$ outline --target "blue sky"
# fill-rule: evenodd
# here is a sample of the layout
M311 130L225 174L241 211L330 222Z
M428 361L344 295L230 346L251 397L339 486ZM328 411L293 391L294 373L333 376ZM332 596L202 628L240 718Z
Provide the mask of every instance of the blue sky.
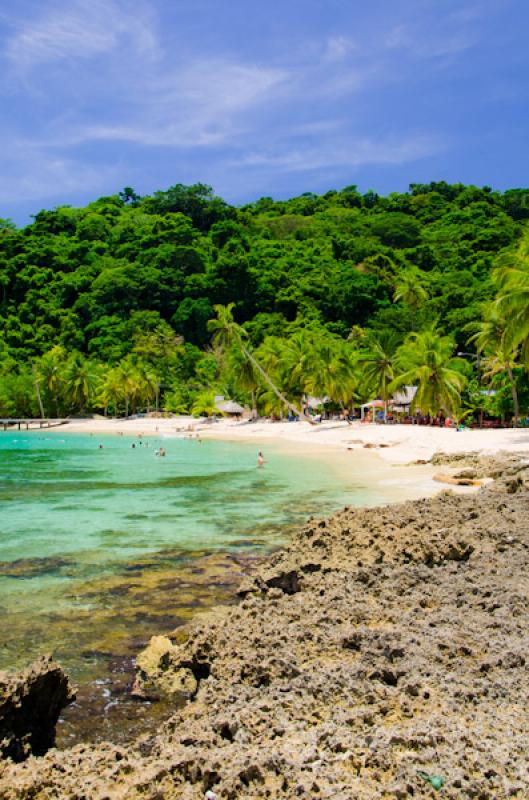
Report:
M24 224L34 212L64 204L80 205L129 185L142 195L178 183L206 182L230 202L240 204L268 194L279 198L357 183L362 192L371 187L382 193L406 189L409 183L442 179L503 188L529 185L529 49L526 44L529 21L528 0L290 0L21 0L0 5L0 215Z

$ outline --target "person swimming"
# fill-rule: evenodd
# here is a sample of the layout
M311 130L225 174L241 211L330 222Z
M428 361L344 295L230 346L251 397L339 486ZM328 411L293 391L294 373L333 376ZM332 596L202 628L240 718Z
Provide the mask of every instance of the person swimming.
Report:
M263 457L262 451L259 451L257 461L257 466L258 468L262 468L264 466L265 462L264 455Z

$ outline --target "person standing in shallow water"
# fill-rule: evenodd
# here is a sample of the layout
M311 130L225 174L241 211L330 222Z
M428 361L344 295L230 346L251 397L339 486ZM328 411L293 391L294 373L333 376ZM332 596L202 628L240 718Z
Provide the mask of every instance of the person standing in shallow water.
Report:
M258 468L262 468L264 466L265 462L264 455L263 457L262 451L259 451L257 461L257 466Z

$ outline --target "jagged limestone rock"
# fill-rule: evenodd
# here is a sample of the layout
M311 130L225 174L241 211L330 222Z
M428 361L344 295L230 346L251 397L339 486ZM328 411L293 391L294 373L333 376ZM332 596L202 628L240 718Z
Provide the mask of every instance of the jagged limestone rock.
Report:
M169 638L164 636L153 636L148 645L136 658L137 674L133 692L137 697L147 697L159 694L170 695L192 695L197 691L198 682L191 669L178 663L180 647L173 645Z
M22 761L32 754L43 755L55 742L55 728L61 710L75 700L75 694L67 676L61 667L49 656L43 656L26 669L18 673L0 672L0 755L16 761Z

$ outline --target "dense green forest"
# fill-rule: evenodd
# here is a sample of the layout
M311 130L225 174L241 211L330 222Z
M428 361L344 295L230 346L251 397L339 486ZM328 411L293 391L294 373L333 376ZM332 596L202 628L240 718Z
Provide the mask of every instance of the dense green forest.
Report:
M425 413L473 414L484 407L489 414L512 416L529 409L526 366L529 362L529 190L515 189L501 193L485 188L442 183L412 184L408 192L380 196L371 191L361 195L354 186L317 196L309 193L283 202L266 197L242 207L230 206L205 185L177 186L140 198L131 187L81 208L63 207L37 212L31 224L19 229L8 220L0 220L0 416L50 416L97 411L119 415L158 407L174 412L212 413L215 394L225 394L265 413L280 414L290 405L300 409L307 394L328 398L330 408L349 408L376 395L386 400L399 385L418 384L418 404Z

